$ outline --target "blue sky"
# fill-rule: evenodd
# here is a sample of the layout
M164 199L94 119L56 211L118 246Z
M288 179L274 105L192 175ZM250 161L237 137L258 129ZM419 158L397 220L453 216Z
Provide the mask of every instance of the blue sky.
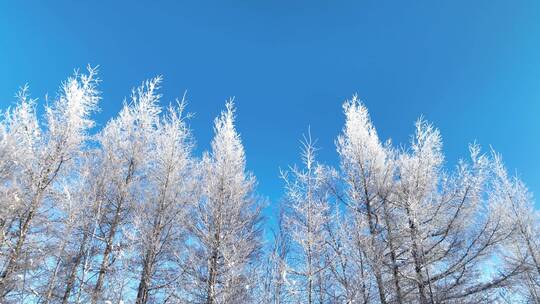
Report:
M510 171L518 173L534 193L540 193L540 6L540 1L195 1L124 1L2 1L0 5L0 107L5 108L14 102L14 95L19 86L29 82L34 97L54 95L59 84L76 68L83 68L87 64L100 65L101 88L104 98L97 119L101 125L117 113L125 96L144 79L160 74L164 76L163 91L165 104L187 91L188 110L196 115L190 122L198 143L198 152L208 148L212 133L212 119L222 110L226 99L235 95L239 129L246 148L249 169L258 177L258 192L275 202L281 197L283 184L278 177L279 169L298 162L299 140L310 124L312 135L318 139L320 161L336 165L335 139L344 123L340 104L356 92L368 107L381 138L404 144L408 142L416 118L422 115L442 131L448 165L454 165L457 159L466 156L468 143L475 141L487 149L491 145L502 154Z

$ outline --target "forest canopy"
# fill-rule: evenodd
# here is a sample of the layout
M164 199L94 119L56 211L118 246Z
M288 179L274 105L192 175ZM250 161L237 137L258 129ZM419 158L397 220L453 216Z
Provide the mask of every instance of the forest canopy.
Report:
M118 114L96 131L94 117L101 98L97 69L89 67L85 73L76 73L61 84L58 96L44 105L31 97L26 86L17 95L17 104L0 112L0 303L422 303L538 303L540 299L540 246L538 217L531 194L520 179L507 173L500 154L471 143L469 156L450 169L445 163L441 133L425 119L418 119L409 147L402 148L380 139L364 104L355 96L343 103L344 125L336 140L337 166L319 163L311 134L305 135L297 164L282 172L284 199L274 202L276 229L271 229L261 212L265 205L256 191L256 176L246 169L246 157L240 135L235 128L235 105L230 99L214 122L210 151L195 156L193 133L187 122L186 102L180 99L166 107L161 107L160 76L146 81L134 90Z

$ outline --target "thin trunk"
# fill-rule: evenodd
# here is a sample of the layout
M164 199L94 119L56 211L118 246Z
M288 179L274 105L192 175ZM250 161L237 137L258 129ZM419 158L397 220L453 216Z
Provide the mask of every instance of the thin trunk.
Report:
M37 185L37 190L31 202L29 210L25 218L22 226L19 230L19 236L18 236L15 248L9 258L6 266L0 275L0 300L4 299L8 292L8 282L13 274L15 272L22 248L26 240L28 230L30 229L30 224L33 219L42 199L44 192L56 177L59 172L64 160L62 158L52 172L52 177L47 178L51 172L50 168L44 171L44 176L47 176L39 181ZM57 150L62 146L58 145Z
M84 242L82 243L89 245L81 251L83 259L83 265L80 282L81 282L81 286L78 290L76 297L76 303L80 303L80 299L83 291L82 284L84 284L85 280L89 267L90 254L94 246L94 241L100 221L102 212L102 200L96 200L97 204L97 211L95 216L94 225L90 235L85 234L86 237L90 236L88 243ZM69 296L70 291L67 291L67 297L63 304L67 303ZM74 270L74 276L76 273L76 267Z
M139 282L136 303L139 304L144 304L148 301L149 283L151 279L152 274L155 262L155 257L154 253L156 248L151 248L147 249L143 261L143 268ZM154 240L157 240L159 238L159 234L158 229L161 221L157 220L154 225L154 231L150 243L153 247L154 243Z
M323 272L319 270L318 275L319 295L319 304L323 304L324 302L324 287Z
M411 253L413 258L417 284L419 295L420 300L420 304L425 304L429 303L427 298L424 277L422 273L422 262L421 260L423 255L420 251L421 249L418 243L417 228L414 219L412 218L410 208L406 206L406 211L408 218L408 222L410 231L411 245Z
M530 255L532 259L539 276L540 276L540 264L536 256L536 252L533 248L533 246L531 243L530 238L528 234L522 226L522 224L520 224L520 228L521 232L524 237L526 244L528 252L529 250L529 255Z
M151 265L150 256L151 254L149 249L145 255L145 259L138 287L138 289L136 301L137 304L144 304L147 302L148 298L149 285L148 282L150 278L151 269L150 271Z
M45 299L44 303L47 304L49 303L52 297L54 286L62 260L62 255L64 254L65 248L67 241L67 237L62 243L61 249L59 250L60 254L57 258L57 259L54 271L47 285L47 290ZM69 232L66 234L69 235Z
M313 270L312 251L311 247L312 243L311 237L312 233L312 229L311 206L311 190L308 190L308 203L309 201L308 210L307 225L308 225L307 229L308 241L307 253L308 273L308 304L312 304L313 302L312 298L313 280Z
M79 266L86 249L86 243L88 236L88 232L85 231L80 245L79 250L73 261L73 263L70 269L69 274L66 281L66 288L62 300L62 304L66 304L67 303L74 285L78 266Z
M8 282L11 278L12 274L16 271L18 260L19 260L21 251L26 239L27 233L30 227L30 223L34 216L37 206L38 196L32 203L30 210L26 216L24 220L23 224L20 229L15 248L10 255L8 262L4 269L0 275L0 299L4 299L8 292Z
M215 295L215 284L217 277L217 266L218 252L217 248L212 249L212 254L209 263L209 272L207 286L207 299L206 303L209 304L213 304L216 302Z
M47 304L49 303L52 297L53 290L54 288L54 284L56 280L56 277L58 273L58 269L59 269L61 263L61 259L59 257L55 266L55 269L51 278L49 281L47 289L47 291L44 303Z
M75 303L80 303L80 301L82 294L83 290L82 286L84 283L86 279L86 274L87 274L89 270L89 266L90 254L92 250L94 237L97 229L97 223L96 226L93 231L91 239L88 244L91 245L86 248L83 257L84 255L82 271L80 280L81 284L81 286L78 290L76 295L76 299Z
M363 300L364 300L363 303L365 304L369 303L369 297L366 284L366 280L364 270L364 264L362 256L362 253L360 253L360 273L362 280L362 288L361 288ZM352 302L355 300L351 299L351 303Z
M384 283L382 279L382 275L381 270L379 266L375 265L376 262L372 260L371 263L374 273L378 289L379 297L381 304L388 304L385 296ZM369 226L370 238L371 244L373 248L376 248L376 237L377 233L372 213L371 206L369 199L366 201L367 213L367 217Z
M214 245L212 251L211 257L209 263L208 287L207 294L207 304L216 304L216 286L217 276L218 258L220 243L220 224L218 220L215 234L214 232ZM221 210L221 208L218 209Z
M106 246L103 254L102 261L99 271L98 278L95 287L93 291L91 303L96 304L99 299L101 295L105 277L105 274L108 269L109 265L109 257L112 251L114 239L116 235L116 231L120 222L120 217L124 202L127 194L123 193L121 197L118 200L113 219L106 242ZM124 181L124 186L128 186L134 173L135 168L135 164L132 158L129 162L127 174Z
M403 298L401 289L399 281L399 268L397 263L397 259L394 241L393 238L393 233L391 224L389 216L388 208L385 201L383 206L385 218L384 218L386 226L388 233L388 246L389 244L391 262L393 279L394 286L396 290L396 302L399 304L403 304Z
M105 274L108 269L109 265L109 257L111 253L115 235L116 235L116 230L120 220L120 216L122 204L120 201L115 211L115 214L109 232L106 242L106 246L103 255L101 264L99 270L98 278L95 286L93 291L91 303L96 304L100 298L104 282Z
M214 234L214 242L209 263L208 277L207 288L207 304L216 304L216 285L218 270L218 258L220 246L221 230L221 221L223 202L218 200L218 207L217 211L215 215L212 219L216 230ZM223 193L223 183L220 187L221 191L219 192Z
M149 284L152 274L155 262L156 245L160 238L162 230L161 226L162 224L162 216L165 211L165 196L169 185L170 171L167 171L166 179L163 190L160 195L158 208L155 212L153 223L152 232L149 242L150 246L146 251L143 261L143 270L139 282L136 303L139 304L145 304L148 300Z
M312 304L312 278L310 273L308 276L308 304Z

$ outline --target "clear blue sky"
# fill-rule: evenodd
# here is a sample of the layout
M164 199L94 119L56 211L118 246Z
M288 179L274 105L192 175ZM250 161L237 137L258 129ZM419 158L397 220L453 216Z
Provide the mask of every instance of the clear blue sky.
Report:
M476 141L488 150L489 144L502 153L510 171L518 173L536 194L540 191L540 1L259 1L138 1L1 1L0 8L0 108L11 105L18 87L28 82L34 97L55 94L58 84L76 68L99 64L104 98L97 118L100 125L117 113L125 96L144 79L160 74L164 76L163 92L166 103L188 90L189 111L196 114L191 124L198 143L198 153L207 148L212 135L212 120L222 110L227 97L236 96L238 124L247 152L248 165L259 180L258 192L275 202L282 195L282 183L278 177L278 170L298 161L299 140L310 124L312 133L318 140L320 159L330 164L336 164L334 140L342 127L341 103L356 92L368 107L381 137L406 144L413 129L413 121L422 114L442 131L448 163L453 165L459 157L466 156L468 143Z

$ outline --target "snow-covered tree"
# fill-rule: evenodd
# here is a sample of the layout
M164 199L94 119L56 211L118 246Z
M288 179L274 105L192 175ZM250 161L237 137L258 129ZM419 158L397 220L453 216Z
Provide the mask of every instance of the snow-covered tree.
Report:
M251 174L246 172L244 148L234 125L234 107L231 100L226 105L226 109L215 121L215 136L212 142L212 151L204 156L200 165L202 174L200 187L201 197L192 209L188 217L190 221L189 225L190 235L187 241L189 252L183 264L188 278L184 286L188 302L203 303L242 303L254 301L253 297L255 268L261 248L260 221L260 206L254 193L255 179Z
M261 296L263 300L263 303L271 303L276 304L287 303L290 299L286 289L288 284L287 277L287 257L290 251L290 237L285 229L284 218L284 210L283 205L280 205L276 229L272 231L272 240L269 247L266 250L266 258L263 262L264 264L260 270L262 272L261 276Z
M341 169L344 180L345 196L336 191L339 199L353 212L364 217L351 222L361 224L352 229L361 231L368 243L357 242L363 249L376 283L379 302L411 302L426 303L454 301L475 301L494 298L494 289L505 286L509 280L519 272L519 266L502 269L484 281L482 274L487 265L502 258L499 248L510 236L511 230L503 221L501 209L509 203L502 200L498 188L494 187L494 174L491 168L495 160L482 154L476 145L471 146L471 162L460 161L455 170L445 170L441 138L437 129L420 118L410 149L393 149L389 143L382 146L370 121L365 107L354 98L345 104L346 123L343 133L338 140L338 151L341 157Z
M331 213L329 200L328 177L327 170L321 165L316 162L314 145L310 133L303 143L302 154L303 168L292 167L289 172L282 172L282 176L286 186L285 203L285 210L283 223L285 232L291 240L290 250L286 258L287 262L287 276L286 287L291 298L297 302L308 303L324 303L327 297L325 287L326 271L328 267L327 233L325 229L331 220Z
M18 95L19 101L15 109L6 111L2 120L2 143L12 147L2 147L1 150L13 149L2 160L1 166L11 170L4 173L2 187L7 195L2 207L5 213L0 221L2 228L2 237L0 261L0 301L8 301L19 292L24 294L25 284L17 284L27 277L28 272L40 264L37 260L43 260L42 243L43 239L37 234L45 227L54 215L50 211L54 202L50 196L60 178L71 174L70 169L88 135L88 131L95 123L88 117L96 109L99 98L97 87L96 69L88 68L88 74L76 74L63 83L56 99L45 108L44 124L41 124L37 114L35 100L29 99L26 88ZM24 295L20 294L18 300L24 299Z
M195 195L194 174L192 170L194 166L191 156L192 142L191 136L182 113L185 104L181 102L176 108L170 107L167 116L157 123L155 135L151 139L153 148L146 157L150 159L142 199L136 206L133 223L135 229L133 237L137 250L137 261L139 276L137 291L137 303L147 303L151 294L157 294L162 301L167 298L167 292L163 292L171 289L179 276L181 269L174 267L184 248L183 242L186 236L185 229L185 218L188 213L187 206L192 206Z
M117 259L127 258L129 242L126 233L133 225L133 211L138 202L144 198L145 182L148 177L151 160L150 156L154 148L153 141L157 133L156 128L161 110L158 104L160 96L157 91L161 78L157 77L146 82L132 93L130 104L125 103L119 115L108 123L97 137L100 147L99 164L100 168L95 180L102 185L98 199L100 203L100 217L97 230L98 252L96 262L95 282L91 292L91 303L97 303L102 301L105 282ZM121 286L112 286L106 291L115 292L122 290Z
M495 160L494 164L495 178L494 187L499 195L499 199L502 203L499 212L503 212L505 216L505 225L508 225L514 232L504 248L506 249L504 253L505 261L509 267L515 268L521 266L519 274L513 283L508 286L508 292L513 299L519 298L525 302L530 303L540 303L540 242L539 219L538 212L534 208L532 195L521 180L517 177L512 177L508 176L500 155L495 154Z
M393 178L393 165L387 148L382 145L369 118L367 110L359 101L355 95L352 100L344 103L345 125L342 132L337 141L337 148L341 164L341 174L343 181L344 195L338 195L339 200L343 202L351 214L353 225L352 229L367 232L366 238L367 242L356 242L358 248L353 251L363 251L362 255L365 259L365 263L369 266L376 284L376 292L380 303L388 303L387 287L384 277L385 235L388 240L393 240L393 235L389 235L389 230L384 228L384 209L388 202L388 197ZM399 303L399 283L396 283L398 298Z

